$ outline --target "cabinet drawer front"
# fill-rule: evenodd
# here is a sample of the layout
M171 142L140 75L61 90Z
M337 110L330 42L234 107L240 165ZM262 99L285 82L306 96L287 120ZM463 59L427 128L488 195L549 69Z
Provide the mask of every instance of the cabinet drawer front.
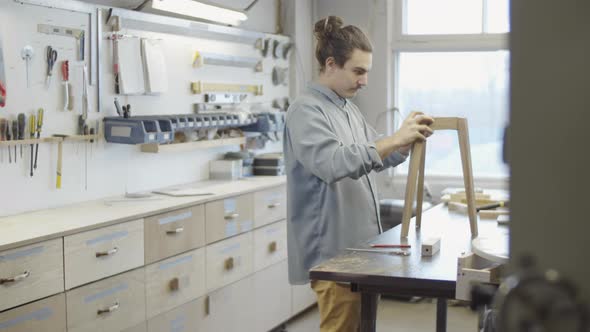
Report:
M286 218L286 188L282 185L281 187L268 189L254 193L255 227L260 227L273 222L281 220Z
M249 231L253 228L253 194L247 194L208 203L205 205L206 221L206 240L207 244L242 233Z
M144 243L143 220L137 220L64 237L65 288L70 289L86 283L106 277L144 265Z
M291 316L295 316L315 303L317 300L316 294L311 287L309 283L302 285L291 285L292 301L292 309Z
M206 283L208 291L214 290L236 281L252 273L253 269L253 254L252 233L250 232L206 247L206 270L207 276Z
M288 269L287 260L282 261L254 274L254 294L256 294L252 301L255 309L256 325L256 331L269 331L274 327L287 320L291 315L291 287L288 280ZM272 311L272 315L266 314Z
M227 286L216 290L212 292L205 297L205 302L206 312L204 320L205 327L202 331L255 331L255 319L256 321L253 299L258 295L254 293L254 280L253 276L249 276Z
M20 332L41 331L66 332L66 319L65 296L63 293L39 301L28 304L24 306L0 313L0 332Z
M28 302L64 291L63 243L61 238L18 248L0 252L0 311Z
M205 248L200 248L178 256L173 257L146 267L146 282L147 286L146 291L147 317L151 318L161 313L202 296L205 291Z
M145 219L145 262L148 264L195 248L202 247L205 243L205 218L203 205L200 205L192 207L178 210L155 216L149 217Z
M67 320L68 332L97 331L120 331L137 325L146 320L145 311L145 270L141 268L78 288L66 292L67 306Z
M281 221L263 227L254 231L254 270L258 271L287 258L287 232L286 221Z
M172 310L157 316L148 321L148 332L186 332L205 331L203 328L203 318L205 314L204 298L199 298Z

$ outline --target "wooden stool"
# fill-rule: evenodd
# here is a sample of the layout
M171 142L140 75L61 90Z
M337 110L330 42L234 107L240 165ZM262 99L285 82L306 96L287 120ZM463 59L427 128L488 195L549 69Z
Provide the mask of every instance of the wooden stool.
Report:
M434 130L456 130L458 135L462 164L464 182L467 202L471 233L473 238L477 237L478 231L476 208L473 179L468 132L467 119L454 117L443 117L441 118L434 118L434 124L430 127ZM401 237L407 238L409 230L409 225L412 214L412 204L417 191L416 220L416 230L421 227L423 195L426 142L415 142L412 147L407 182L402 222Z

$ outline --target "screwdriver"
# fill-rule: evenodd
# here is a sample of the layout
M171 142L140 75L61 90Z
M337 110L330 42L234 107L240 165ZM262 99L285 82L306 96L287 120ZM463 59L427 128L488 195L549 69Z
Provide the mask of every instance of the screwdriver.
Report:
M20 140L24 140L25 132L26 121L26 117L24 113L20 113L19 115L18 113L18 139ZM21 159L23 156L23 147L21 143L20 147L20 151Z
M0 118L0 141L5 141L6 137L5 138L6 132L6 126L7 124L5 119ZM3 151L2 153L2 163L3 161ZM10 152L10 149L9 150Z
M33 113L29 118L29 134L31 139L34 139L35 137L36 125L35 116ZM30 163L31 163L30 174L31 178L33 175L33 165L34 159L33 161L34 145L32 141L30 147L31 152L31 156Z
M8 141L12 140L11 130L11 122L8 118L6 121L5 128L5 137L6 141ZM11 149L9 144L7 146L9 153L9 163L12 163Z
M41 138L40 137L42 127L43 123L43 115L44 111L42 107L38 109L37 120L37 128L36 126L37 139ZM36 146L35 156L34 165L34 169L38 168L37 167L37 160L39 143L37 141Z
M12 139L14 140L18 140L19 138L19 129L17 120L13 120L12 123ZM14 148L14 156L15 162L16 164L17 156L17 146L15 143Z

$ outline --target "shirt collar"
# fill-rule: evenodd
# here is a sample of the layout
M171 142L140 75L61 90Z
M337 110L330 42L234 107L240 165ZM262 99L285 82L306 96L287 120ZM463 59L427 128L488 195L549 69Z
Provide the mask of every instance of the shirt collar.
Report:
M312 90L316 91L322 94L332 102L337 105L337 106L342 108L346 106L347 102L347 99L340 96L331 89L323 85L316 82L309 82L308 84L308 88Z

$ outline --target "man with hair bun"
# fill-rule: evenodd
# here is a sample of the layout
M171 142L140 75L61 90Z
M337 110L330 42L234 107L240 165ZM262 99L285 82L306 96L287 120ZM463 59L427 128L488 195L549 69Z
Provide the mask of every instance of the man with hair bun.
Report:
M397 165L405 161L414 142L424 140L432 134L433 118L415 111L409 115L395 134L380 138L366 121L356 105L349 100L362 88L368 84L368 74L372 66L372 46L368 38L358 27L350 25L344 26L341 17L329 16L315 23L314 32L317 42L315 54L320 66L319 80L309 83L308 89L293 102L288 109L284 138L284 149L287 178L288 206L287 210L289 279L292 284L304 284L308 282L310 268L336 255L347 247L354 247L383 232L380 223L375 173ZM350 285L312 279L311 286L317 295L321 321L320 331L357 331L360 326L360 295L350 291Z

